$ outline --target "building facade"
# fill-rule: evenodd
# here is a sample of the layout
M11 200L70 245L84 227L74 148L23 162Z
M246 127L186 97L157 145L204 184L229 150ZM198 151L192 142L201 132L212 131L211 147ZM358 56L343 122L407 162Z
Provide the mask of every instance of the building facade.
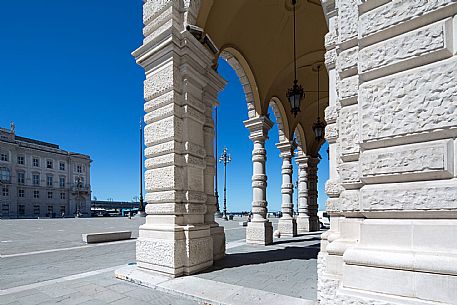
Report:
M90 216L90 198L91 194L90 181L90 156L63 150L57 145L23 137L16 136L13 124L10 130L1 128L0 129L0 218L28 218L73 216L78 214L82 216Z

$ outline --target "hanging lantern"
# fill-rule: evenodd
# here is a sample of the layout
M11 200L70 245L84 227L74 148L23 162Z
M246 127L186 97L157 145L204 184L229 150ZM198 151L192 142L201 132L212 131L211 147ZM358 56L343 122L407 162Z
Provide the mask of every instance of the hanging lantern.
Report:
M324 138L326 123L320 120L319 112L320 88L320 74L321 64L316 65L317 73L317 120L313 125L313 131L317 140L320 140Z
M294 76L293 87L289 88L286 94L287 98L289 101L291 107L291 111L295 117L299 111L300 113L300 103L304 96L304 91L301 85L298 84L297 76L296 59L296 53L295 20L295 10L296 0L292 0L293 10L293 38L294 60Z
M318 116L317 120L313 125L313 131L317 140L319 140L323 139L324 135L325 129L326 124L320 120L320 117Z
M298 85L298 81L294 79L294 84L292 88L288 89L287 96L288 99L290 103L291 108L291 112L296 116L299 111L300 113L300 103L304 96L304 92L302 86Z

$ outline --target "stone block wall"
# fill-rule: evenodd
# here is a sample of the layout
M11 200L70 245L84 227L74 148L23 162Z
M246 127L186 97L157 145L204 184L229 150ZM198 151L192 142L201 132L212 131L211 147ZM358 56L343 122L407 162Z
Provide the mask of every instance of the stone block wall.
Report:
M330 179L325 186L328 195L327 210L332 214L331 229L323 235L319 257L318 304L457 304L457 165L457 16L457 0L341 0L337 1L323 0L322 4L330 28L326 38L326 64L329 72L330 92L329 106L326 111L327 130L337 130L327 134L330 150Z

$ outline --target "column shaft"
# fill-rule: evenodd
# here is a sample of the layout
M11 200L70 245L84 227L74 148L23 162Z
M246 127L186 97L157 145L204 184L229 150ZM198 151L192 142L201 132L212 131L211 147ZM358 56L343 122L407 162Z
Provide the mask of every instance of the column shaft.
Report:
M246 241L247 243L268 245L272 243L273 237L273 230L272 225L267 218L267 204L266 195L267 179L265 166L266 158L265 142L269 130L274 125L265 115L244 121L245 125L251 132L250 138L254 144L252 155L253 168L252 185L253 198L252 205L252 210L253 216L251 222L249 222L246 232Z
M298 208L299 214L297 217L297 234L303 234L310 231L310 226L308 213L308 157L304 156L301 150L297 155L296 160L298 167Z
M280 156L282 159L282 185L281 189L282 197L282 203L281 207L282 215L277 226L281 236L297 236L297 226L296 221L293 216L293 188L292 177L293 167L291 161L293 154L293 152L296 146L294 142L287 142L285 143L278 143L276 146L281 150Z

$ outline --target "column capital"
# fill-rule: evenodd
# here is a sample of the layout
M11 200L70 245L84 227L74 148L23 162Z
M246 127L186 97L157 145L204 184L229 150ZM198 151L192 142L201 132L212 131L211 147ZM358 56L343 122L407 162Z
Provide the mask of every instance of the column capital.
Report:
M285 141L283 142L277 143L276 146L280 151L280 157L283 158L292 158L294 154L294 150L296 149L297 145L298 144L294 141Z
M304 154L304 153L300 151L296 153L295 160L297 164L297 165L302 166L308 166L309 161L310 157Z
M264 141L269 138L268 137L268 131L273 127L274 123L266 116L258 116L247 120L243 122L246 128L248 128L250 132L250 134L249 138L253 141Z

